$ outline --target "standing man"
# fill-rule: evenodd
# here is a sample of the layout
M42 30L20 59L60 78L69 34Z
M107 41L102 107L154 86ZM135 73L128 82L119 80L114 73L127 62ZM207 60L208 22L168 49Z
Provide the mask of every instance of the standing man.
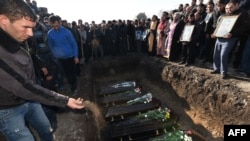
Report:
M190 66L188 65L194 64L195 60L195 57L196 45L198 41L200 35L197 33L199 33L197 27L197 25L195 21L195 15L192 13L191 13L188 18L188 23L184 24L187 25L193 25L194 27L194 29L193 29L190 41L186 42L188 41L182 41L182 51L181 55L182 57L181 61L182 60L179 64L184 64L186 66Z
M200 55L200 59L203 59L202 63L207 63L205 62L213 63L213 53L216 39L211 37L216 27L214 27L214 23L218 20L215 18L216 12L214 9L214 3L212 2L208 2L206 6L206 14L207 14L204 20L205 24L204 32L205 34L204 41L204 45L201 49ZM219 14L219 11L218 12Z
M249 23L249 19L248 14L240 9L239 5L239 1L235 0L230 0L227 4L225 10L226 8L226 14L222 16L234 16L238 15L238 17L231 31L222 37L217 37L214 51L213 68L213 72L212 70L211 74L215 74L219 73L221 74L221 78L224 79L228 77L228 73L227 75L228 69L229 57L231 57L230 54L231 51L239 38L246 35Z
M74 99L47 89L35 83L35 75L32 60L27 50L19 46L21 42L23 42L33 35L32 28L34 29L37 18L33 11L30 8L23 0L1 0L0 3L0 79L1 77L0 86L0 132L6 137L8 141L34 141L34 137L27 126L27 123L37 131L41 141L52 141L53 139L52 133L50 129L50 124L42 108L40 103L53 106L63 107L67 106L73 109L81 109L85 107L82 104L82 99Z
M52 29L48 31L48 39L47 37L49 47L50 47L56 58L58 58L61 64L64 71L66 77L71 87L71 89L73 96L78 94L77 93L77 77L76 66L79 62L78 53L78 49L77 44L73 36L69 30L62 26L61 22L61 18L58 16L53 15L49 17L49 21L52 28Z

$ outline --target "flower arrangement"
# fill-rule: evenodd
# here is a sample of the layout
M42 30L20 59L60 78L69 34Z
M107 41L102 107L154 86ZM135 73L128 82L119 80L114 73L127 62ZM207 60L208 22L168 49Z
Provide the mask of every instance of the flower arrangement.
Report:
M138 103L148 103L152 101L152 94L150 93L148 93L140 97L127 101L127 103L128 105L132 105Z
M135 87L136 86L136 82L134 81L127 81L119 83L118 83L111 86L111 87L115 88L128 87Z
M138 115L138 118L151 119L160 121L164 122L168 121L169 118L170 120L170 109L166 108L157 108L159 109L152 110L142 114Z
M151 141L192 141L192 137L191 137L188 135L193 133L191 131L187 131L179 130L179 129L171 132L169 132L160 137L158 137L154 139L150 140Z
M175 120L171 119L171 113L170 109L166 108L157 108L159 109L152 110L145 113L141 114L136 117L146 119L157 120L163 122L164 126L164 132L166 133L158 137L154 138L153 138L149 141L192 141L192 137L188 135L192 134L192 132L190 131L184 131L179 129L180 126L179 125Z
M141 94L142 89L140 88L142 87L137 86L139 87L137 87L134 89L121 92L120 92L116 94L120 96L129 94L134 93Z

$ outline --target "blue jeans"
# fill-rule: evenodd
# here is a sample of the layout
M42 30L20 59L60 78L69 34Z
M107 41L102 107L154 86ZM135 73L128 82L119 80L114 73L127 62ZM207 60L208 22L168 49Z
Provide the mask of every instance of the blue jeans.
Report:
M5 136L8 141L33 141L35 140L30 130L27 126L28 125L32 126L37 132L39 136L41 141L53 141L53 137L52 133L50 129L50 125L49 121L44 113L44 112L40 104L38 103L27 102L27 103L21 105L16 107L10 108L8 109L0 110L0 130L4 136Z
M237 40L237 38L223 39L225 38L217 38L214 51L214 60L213 67L215 71L220 71L221 74L227 74L228 70L228 61L230 56L229 56L231 51L235 44Z

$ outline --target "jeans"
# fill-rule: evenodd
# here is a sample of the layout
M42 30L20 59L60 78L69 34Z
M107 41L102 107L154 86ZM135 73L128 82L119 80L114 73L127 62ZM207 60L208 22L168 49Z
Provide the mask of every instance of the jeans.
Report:
M227 74L228 70L228 62L230 55L230 53L237 40L237 38L223 39L225 38L217 38L216 45L215 43L214 56L214 60L213 67L215 71L220 71L221 74Z
M0 110L0 130L4 136L5 136L8 141L33 141L35 140L32 133L31 132L27 125L29 125L34 128L37 132L40 138L40 141L53 141L53 137L52 133L50 129L50 125L49 121L44 113L43 109L39 103L28 102L19 106L7 109Z

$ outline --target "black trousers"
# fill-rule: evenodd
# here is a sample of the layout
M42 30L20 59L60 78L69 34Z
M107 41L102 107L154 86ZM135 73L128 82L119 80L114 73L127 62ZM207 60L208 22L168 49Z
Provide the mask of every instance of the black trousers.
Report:
M77 80L76 65L74 61L74 57L70 57L72 58L63 59L59 59L60 62L63 69L65 75L67 79L67 80L71 87L71 89L72 93L75 89L76 91L77 85Z
M194 63L195 59L195 51L196 47L195 49L195 44L191 43L188 43L182 46L182 61L186 63L190 64Z

